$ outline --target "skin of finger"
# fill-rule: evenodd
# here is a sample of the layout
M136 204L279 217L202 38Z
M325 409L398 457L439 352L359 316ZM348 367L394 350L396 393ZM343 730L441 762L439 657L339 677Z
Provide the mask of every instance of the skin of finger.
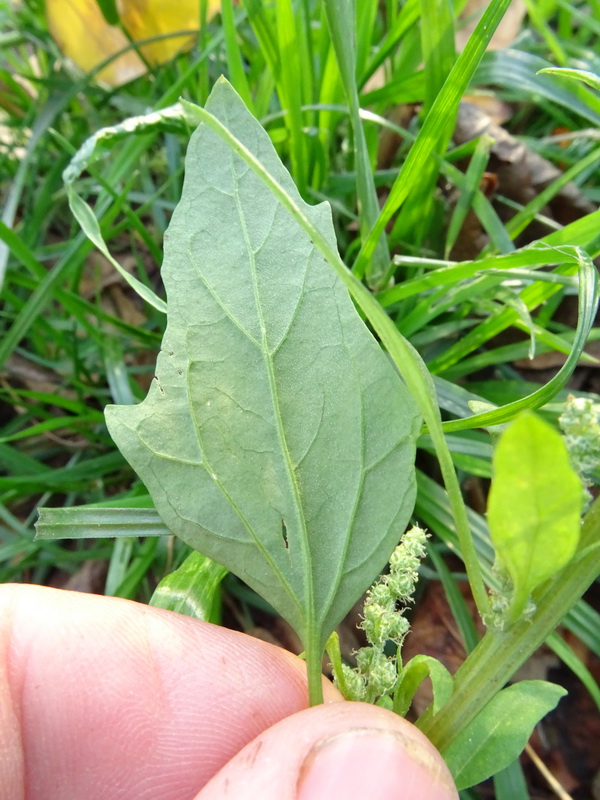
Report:
M184 800L194 797L200 788L244 746L271 725L307 706L304 663L285 651L245 635L173 613L122 600L31 586L0 585L0 800L106 800ZM342 699L331 685L323 686L329 700Z
M256 800L299 800L318 800L335 797L352 798L384 797L396 800L458 800L458 794L447 767L429 740L409 722L385 709L362 703L334 703L301 711L268 729L247 746L209 782L194 800ZM333 747L338 748L333 757L333 770L331 755L324 771L322 761ZM351 745L336 764L335 759L340 752L339 743ZM319 780L312 780L314 765L320 766Z

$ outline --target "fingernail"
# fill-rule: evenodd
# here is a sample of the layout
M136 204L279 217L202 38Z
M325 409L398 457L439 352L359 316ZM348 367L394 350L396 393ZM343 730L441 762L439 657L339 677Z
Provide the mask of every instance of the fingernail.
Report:
M411 798L411 800L457 800L458 795L444 766L420 743L395 731L361 728L348 731L326 738L315 744L304 761L300 771L297 790L297 800L328 800L339 795L346 800L363 800L369 797Z

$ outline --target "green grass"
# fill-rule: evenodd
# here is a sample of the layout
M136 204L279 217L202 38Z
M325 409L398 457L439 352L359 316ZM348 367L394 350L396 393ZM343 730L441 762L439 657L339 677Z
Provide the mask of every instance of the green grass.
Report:
M108 91L66 65L47 31L39 3L30 0L17 9L1 1L0 123L8 128L0 152L4 212L0 228L0 581L46 582L59 570L72 575L90 558L107 562L106 592L148 601L158 581L185 558L186 548L166 538L80 541L66 545L32 539L37 507L144 502L144 492L107 435L102 412L107 402L132 403L144 397L165 323L165 315L140 299L96 252L71 215L62 174L76 150L98 130L184 98L202 104L217 77L224 72L267 129L306 201L331 201L342 259L369 288L393 323L419 351L433 374L451 457L461 483L490 477L490 435L471 428L501 423L519 408L537 408L555 424L566 396L565 386L587 339L596 340L594 269L588 260L600 255L599 214L580 211L600 198L599 93L571 80L536 73L545 66L573 66L599 73L597 3L533 2L520 34L505 50L486 50L487 42L507 6L503 0L490 3L487 19L461 54L454 51L453 30L462 24L446 2L360 0L356 29L343 0L326 4L317 0L223 3L223 14L204 28L197 48L124 87ZM162 237L181 189L186 133L181 126L157 125L143 133L109 141L72 185L93 208L108 249L150 291L163 298L159 272ZM510 105L505 129L560 170L524 202L501 185L493 198L481 191L482 174L496 169L492 143L484 137L459 147L451 142L457 110L464 94L487 94ZM431 460L432 440L423 435L417 515L434 534L430 570L443 581L455 619L469 648L474 634L444 557L460 550L450 499ZM543 385L527 386L513 362L532 354L572 353L557 377ZM563 623L600 657L600 615L580 601ZM492 553L484 517L469 508L468 520L486 581L492 581ZM597 698L599 689L572 651L554 634L554 648ZM579 196L561 219L548 219L548 205L559 199L568 180ZM447 260L458 245L474 248L473 230L479 235L475 252L458 266ZM419 110L396 125L395 108L418 102ZM492 403L483 418L470 422L472 401ZM522 250L524 244L543 238L547 250ZM397 140L383 163L383 147L392 135ZM576 320L563 312L578 297Z

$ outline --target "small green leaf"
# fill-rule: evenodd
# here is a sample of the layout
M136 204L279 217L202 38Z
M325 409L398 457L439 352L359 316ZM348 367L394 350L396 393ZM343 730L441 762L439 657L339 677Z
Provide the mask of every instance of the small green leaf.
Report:
M141 405L108 407L107 424L116 443L145 484L162 519L171 531L245 580L299 631L309 660L322 651L330 632L381 570L407 524L415 498L414 454L420 419L411 398L388 359L360 319L342 283L299 224L263 182L204 122L190 140L183 195L166 236L163 274L168 300L168 323L152 387ZM221 79L212 93L206 107L270 172L326 239L335 247L330 207L305 205L267 136L229 84Z
M493 456L493 477L488 504L488 519L491 537L497 554L512 581L514 592L510 615L511 622L521 613L531 592L568 563L575 553L579 538L583 494L581 483L570 465L567 449L559 433L548 424L530 413L524 413L515 420L500 437Z
M534 680L519 682L500 691L442 753L459 790L475 785L495 774L509 765L519 756L539 720L552 710L567 692L562 687L543 681Z
M220 584L228 572L226 568L198 552L192 552L178 568L161 580L151 598L150 605L173 611L216 624L220 624Z
M404 667L401 673L399 682L394 697L393 710L402 716L406 714L412 702L414 695L425 678L430 677L434 696L432 711L435 715L451 696L453 689L453 677L443 664L433 657L425 655L416 655Z

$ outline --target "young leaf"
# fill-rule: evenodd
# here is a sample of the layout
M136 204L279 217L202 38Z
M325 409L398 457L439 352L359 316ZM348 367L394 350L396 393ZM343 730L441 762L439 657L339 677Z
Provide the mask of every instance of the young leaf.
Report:
M190 140L183 194L165 239L164 279L167 295L168 322L153 385L142 404L107 408L107 422L115 442L146 485L166 526L189 544L224 565L254 588L297 629L309 656L319 659L328 635L385 564L409 518L414 502L414 451L420 420L411 398L387 358L359 318L340 279L324 261L305 232L258 177L203 123ZM219 81L206 106L261 161L334 247L330 207L305 205L274 150L268 136L227 82Z
M491 537L497 554L512 579L514 592L511 610L511 622L521 613L531 592L568 563L574 555L578 543L583 495L581 483L570 465L567 449L560 435L548 424L530 413L524 413L515 420L500 437L493 458L493 478L488 501L488 519Z
M424 655L417 655L406 664L402 670L394 697L393 710L401 716L405 716L411 704L417 690L425 678L430 677L433 691L433 714L437 713L450 697L453 690L453 677L440 661L430 656Z
M500 691L442 753L459 790L467 788L483 781L506 767L516 759L523 749L538 721L556 706L559 700L567 692L561 687L544 681L535 680L519 682Z

